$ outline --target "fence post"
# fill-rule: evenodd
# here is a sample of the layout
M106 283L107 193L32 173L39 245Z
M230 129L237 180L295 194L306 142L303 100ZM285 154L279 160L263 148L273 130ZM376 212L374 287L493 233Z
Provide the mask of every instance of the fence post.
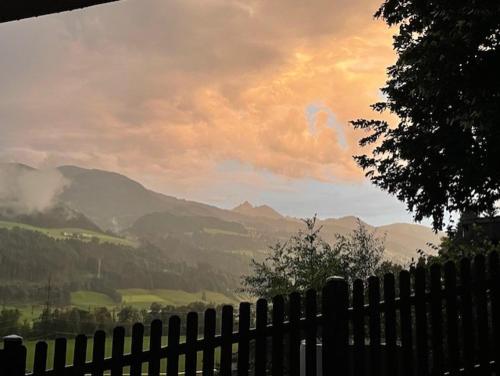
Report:
M2 358L2 364L0 370L2 374L16 376L25 376L26 358L26 349L23 345L23 338L19 336L15 335L10 335L3 338L4 348Z

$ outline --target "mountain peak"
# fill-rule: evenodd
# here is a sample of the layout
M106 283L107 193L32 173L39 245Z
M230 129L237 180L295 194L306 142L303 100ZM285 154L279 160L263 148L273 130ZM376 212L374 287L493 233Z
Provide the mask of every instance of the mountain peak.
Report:
M261 217L275 219L280 219L284 217L281 214L269 206L266 205L256 206L253 205L247 201L246 201L232 209L232 211L245 215L253 217Z

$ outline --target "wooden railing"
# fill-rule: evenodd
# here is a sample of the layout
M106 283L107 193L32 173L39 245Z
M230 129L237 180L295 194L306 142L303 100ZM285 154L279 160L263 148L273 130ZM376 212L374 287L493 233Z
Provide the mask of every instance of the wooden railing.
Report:
M499 375L500 339L500 278L498 253L491 253L488 257L478 256L472 261L464 258L458 265L451 263L401 272L397 278L391 273L380 279L372 276L366 285L361 281L355 281L351 289L343 279L330 280L320 294L311 289L304 294L294 293L286 297L276 296L271 302L261 299L257 301L255 326L251 327L251 303L241 303L235 316L232 306L225 306L222 311L220 333L216 333L216 311L208 308L203 317L203 335L199 336L199 314L190 312L187 317L185 340L181 342L181 322L178 316L171 316L164 332L164 324L158 320L152 321L148 345L144 343L144 326L138 323L133 326L130 349L125 350L125 329L116 327L112 334L111 357L105 357L106 334L99 330L91 339L81 334L75 338L72 364L66 364L67 342L65 338L56 339L52 368L47 370L48 345L43 341L36 343L33 370L26 371L26 350L20 337L6 337L1 353L0 374L12 376L37 375L125 375L177 375L182 373L193 376L200 372L204 375L284 375L299 376L302 368L304 376L329 375L377 376L382 375ZM87 359L87 346L92 346L91 357ZM161 344L165 334L167 343Z

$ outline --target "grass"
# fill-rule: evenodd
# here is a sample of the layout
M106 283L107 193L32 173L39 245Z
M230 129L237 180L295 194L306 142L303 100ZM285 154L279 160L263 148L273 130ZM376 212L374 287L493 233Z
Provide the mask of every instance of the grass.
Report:
M102 233L84 229L72 228L44 228L21 223L5 221L0 221L0 228L10 229L17 228L30 231L38 232L55 239L69 239L76 238L82 241L90 241L94 238L97 238L100 242L126 246L136 247L137 244L127 239L117 237Z
M238 303L236 299L227 296L221 293L206 290L194 293L179 290L161 289L148 290L142 289L120 289L119 292L122 296L122 304L148 308L154 301L163 305L181 306L196 302L210 303L215 305L224 304L234 304Z
M80 290L82 291L71 292L71 305L83 309L101 307L107 307L114 306L117 304L109 296L104 294L92 291L88 291Z
M204 228L203 231L209 234L216 235L231 235L245 237L250 237L250 235L246 233L243 233L226 230L213 228Z
M170 305L175 307L187 305L194 302L201 302L214 305L225 304L230 304L237 305L240 301L232 297L225 296L224 294L207 290L194 293L187 292L179 290L159 289L154 290L138 289L122 289L117 291L122 295L122 302L118 303L112 300L108 295L92 291L82 290L76 291L71 293L70 307L75 307L83 310L87 310L105 306L109 310L118 310L126 304L138 309L148 309L152 303L156 302L162 305ZM29 304L21 304L17 305L4 306L10 309L16 308L20 310L22 315L22 320L32 321L39 318L44 308L42 304L31 305ZM203 296L206 300L202 300Z

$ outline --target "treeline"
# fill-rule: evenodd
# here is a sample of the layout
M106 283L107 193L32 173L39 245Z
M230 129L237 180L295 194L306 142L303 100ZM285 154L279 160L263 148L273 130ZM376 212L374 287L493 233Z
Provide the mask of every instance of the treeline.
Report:
M233 291L238 282L235 277L206 264L189 265L185 263L174 262L170 259L168 249L161 249L145 242L136 248L128 246L100 242L96 240L85 242L74 239L58 240L36 232L15 228L11 230L0 229L0 303L6 304L16 302L40 302L45 300L47 287L50 281L52 288L52 296L63 304L69 299L69 292L83 289L102 292L116 300L120 298L112 291L121 288L136 288L153 289L166 288L195 292L203 289L225 293Z
M83 310L78 308L58 309L50 309L46 308L32 324L21 320L21 312L17 309L9 309L5 308L0 311L0 337L14 333L22 336L27 339L54 338L62 336L71 338L79 334L93 335L98 330L102 330L111 335L114 327L121 326L125 328L127 335L131 334L133 323L140 322L145 325L146 336L148 335L151 322L156 319L161 319L167 329L170 316L176 315L181 318L181 334L185 334L186 317L189 312L196 312L202 315L209 308L214 308L220 319L223 305L214 306L200 302L195 302L188 305L175 307L171 306L163 306L157 303L152 303L149 309L138 309L131 306L124 306L119 309L111 310L105 307L101 307L90 310ZM199 320L199 332L203 334L203 320ZM217 322L217 331L220 331L220 322Z

